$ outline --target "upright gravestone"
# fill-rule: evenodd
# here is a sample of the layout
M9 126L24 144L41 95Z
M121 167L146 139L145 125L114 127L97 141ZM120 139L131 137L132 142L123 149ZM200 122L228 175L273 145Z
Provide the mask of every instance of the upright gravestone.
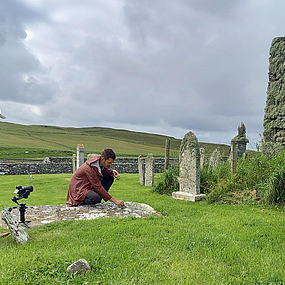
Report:
M77 147L77 170L84 162L84 145L82 144L78 144Z
M200 194L200 153L198 141L196 136L192 132L188 132L184 137L181 143L180 149L179 160L180 167L179 170L179 191L172 193L172 197L175 199L187 200L195 202L201 199L206 196L204 194Z
M168 169L169 164L170 150L170 139L166 139L165 146L165 164L164 169Z
M217 168L220 164L221 162L221 154L219 150L217 149L215 149L212 154L209 161L209 165L213 168Z
M142 155L141 154L138 158L138 164L139 180L140 184L143 185L145 184L145 168L144 159Z
M267 93L267 97L264 116L263 127L264 127L262 145L262 151L266 154L279 153L280 151L285 149L285 125L284 121L285 107L285 94L284 90L285 86L285 71L284 67L285 49L284 50L285 42L285 36L273 38L270 50L268 80Z
M243 122L242 121L240 125L238 128L238 135L233 138L232 141L235 141L237 146L237 157L239 158L243 157L243 155L246 151L246 146L249 141L246 136L246 128Z
M76 154L73 154L72 157L72 162L73 172L75 172L77 168L76 167L77 161Z
M206 156L205 155L205 149L204 148L200 148L200 169L202 169L204 165Z
M146 158L145 161L145 186L152 187L154 182L154 158L152 153L149 153Z
M235 174L237 166L237 142L235 138L233 140L232 138L231 145L231 151L230 155L231 167L231 175L233 176Z

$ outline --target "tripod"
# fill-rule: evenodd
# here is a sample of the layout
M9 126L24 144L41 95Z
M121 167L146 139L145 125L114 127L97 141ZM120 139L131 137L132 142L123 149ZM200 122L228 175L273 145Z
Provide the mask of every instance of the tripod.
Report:
M19 223L24 225L26 228L30 228L28 224L26 224L32 221L26 221L25 218L25 214L27 207L26 208L26 203L21 203L20 202L19 207L13 207L9 208L10 213L13 210L11 209L19 208L20 216L20 221Z

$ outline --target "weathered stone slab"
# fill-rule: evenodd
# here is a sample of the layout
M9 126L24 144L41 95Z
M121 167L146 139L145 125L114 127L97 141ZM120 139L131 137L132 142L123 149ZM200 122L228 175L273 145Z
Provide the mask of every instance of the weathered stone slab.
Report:
M184 137L181 143L179 157L179 191L172 193L172 198L177 199L186 200L194 202L201 199L206 196L200 193L200 151L197 137L190 130Z
M131 202L125 202L125 207L121 207L116 205L112 203L100 203L93 205L86 205L74 207L69 207L65 205L55 205L33 206L28 206L26 210L26 219L32 221L28 224L31 228L49 223L58 221L73 220L88 220L100 218L105 217L116 217L120 218L129 217L145 217L153 215L161 215L157 211L147 204ZM16 207L16 209L12 209L11 214L15 220L19 220L19 211ZM5 207L2 212L8 210Z
M1 222L2 226L5 222L5 224L9 229L15 242L23 244L27 242L30 238L28 234L25 231L19 224L16 220L15 218L9 210L9 209L6 208L1 211Z
M143 185L145 184L145 169L144 158L140 155L138 158L138 164L139 180L140 184Z
M84 145L82 144L78 144L77 147L77 170L84 162Z
M154 183L154 158L152 153L149 153L146 158L145 161L145 186L152 187Z
M174 192L173 191L172 196L174 199L185 200L189 201L194 202L201 200L204 198L205 198L205 194L193 194L185 192L177 191L178 192Z
M218 168L219 164L220 166L221 160L221 155L220 151L216 148L213 152L211 156L209 161L209 165L213 168Z

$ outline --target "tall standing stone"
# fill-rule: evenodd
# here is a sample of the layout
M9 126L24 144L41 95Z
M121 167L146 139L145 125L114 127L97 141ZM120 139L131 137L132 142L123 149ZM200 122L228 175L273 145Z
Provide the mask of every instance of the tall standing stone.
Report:
M140 184L143 185L145 184L145 165L144 160L145 160L141 154L138 158L138 164L139 180Z
M285 49L285 37L277 37L273 39L270 50L269 65L269 71L268 75L269 77L267 91L267 99L266 104L263 124L264 128L263 136L262 151L266 153L270 152L272 149L278 151L285 148L285 71L284 67Z
M196 136L192 132L188 132L184 137L181 143L179 157L179 191L172 193L172 197L175 199L187 200L195 202L195 201L199 200L206 195L200 193L200 153L198 141Z
M152 187L154 182L154 158L152 153L149 153L146 158L145 161L145 186L147 186Z
M209 161L209 165L213 168L217 168L220 164L221 162L221 154L219 150L217 149L215 149L212 154Z
M202 169L204 165L206 157L205 153L205 149L204 148L200 148L200 169Z
M84 162L84 145L82 144L78 144L77 147L77 170Z
M165 146L165 164L164 169L168 169L169 164L170 150L170 139L166 139Z
M76 154L73 154L72 157L72 163L73 171L74 173L77 169L77 159Z
M232 139L231 144L231 151L230 155L231 167L231 175L233 176L235 174L237 166L237 143L235 139L236 138Z
M243 122L242 121L240 125L238 128L238 135L231 140L236 142L237 151L237 156L238 158L242 158L244 153L246 152L246 146L249 141L246 136L246 128Z

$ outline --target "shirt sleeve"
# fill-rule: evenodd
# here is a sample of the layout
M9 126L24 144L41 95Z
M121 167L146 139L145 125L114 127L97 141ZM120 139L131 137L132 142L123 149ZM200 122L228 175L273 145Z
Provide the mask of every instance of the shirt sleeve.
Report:
M106 201L110 200L113 197L105 190L106 189L102 186L101 181L99 178L98 170L92 167L88 167L86 170L86 176L94 188L97 193Z

